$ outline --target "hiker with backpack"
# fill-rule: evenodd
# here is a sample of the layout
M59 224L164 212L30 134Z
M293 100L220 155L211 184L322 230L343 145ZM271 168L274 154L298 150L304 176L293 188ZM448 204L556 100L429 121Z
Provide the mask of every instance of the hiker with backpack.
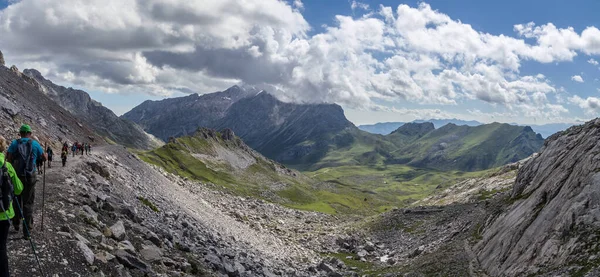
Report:
M72 151L73 156L74 158L77 150L77 142L73 142L75 143L72 145L71 151Z
M53 152L50 146L48 146L46 150L46 152L48 159L48 168L51 168L51 163L53 159Z
M17 214L13 208L12 201L12 197L15 195L20 195L23 190L23 186L17 175L12 165L8 162L6 160L4 152L7 148L7 143L4 137L0 136L0 184L0 266L0 276L10 276L9 269L9 265L7 249L7 243L10 225L9 219L10 220Z
M63 150L61 154L62 166L65 167L66 165L67 158L68 154L68 151L64 149Z
M45 161L47 157L43 149L39 143L31 139L32 131L30 125L24 124L20 128L19 133L22 138L12 141L8 149L7 161L11 163L14 167L20 180L23 185L23 193L16 198L21 205L24 217L25 217L24 224L27 224L27 228L23 228L24 239L31 239L27 229L32 230L34 201L35 199L35 185L37 181L37 175L35 163L38 159ZM13 220L13 225L18 232L20 228L21 215L17 213Z

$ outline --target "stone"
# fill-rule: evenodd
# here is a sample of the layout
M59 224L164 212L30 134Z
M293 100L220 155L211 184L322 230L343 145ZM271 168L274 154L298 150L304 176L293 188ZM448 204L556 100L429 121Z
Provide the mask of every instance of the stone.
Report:
M122 221L120 220L110 227L111 234L112 232L112 237L119 241L124 240L126 235L125 227Z
M334 269L334 268L324 262L321 262L318 266L318 268L319 270L324 271L328 273L336 271Z
M359 258L363 258L367 256L368 254L369 253L365 250L360 250L357 254Z
M106 227L104 227L102 233L105 237L112 237L112 232L110 228Z
M84 243L78 240L77 245L83 255L85 259L89 265L93 265L95 257L95 255L91 249Z
M130 241L126 240L125 240L118 243L118 249L119 249L125 250L131 253L135 253L136 251L135 247L133 245Z
M161 247L163 246L163 242L162 241L159 237L158 235L151 231L148 231L145 236L145 238L152 242L155 245L159 247Z
M214 268L219 269L223 267L221 259L217 256L213 254L208 254L206 255L205 255L204 259L207 263L212 264Z
M142 258L143 259L150 262L156 262L161 260L162 258L163 253L162 253L161 249L153 245L143 245L142 248L139 252Z
M121 264L130 269L138 269L144 272L146 272L151 268L148 264L141 260L124 250L116 250L114 254L117 259Z
M89 240L88 240L79 234L77 233L74 234L74 235L77 240L84 243L84 244L88 245L90 244Z
M0 66L5 66L5 62L4 57L2 52L0 50Z
M95 254L95 256L96 260L100 261L105 264L112 260L116 258L115 256L105 251L101 251L101 252Z

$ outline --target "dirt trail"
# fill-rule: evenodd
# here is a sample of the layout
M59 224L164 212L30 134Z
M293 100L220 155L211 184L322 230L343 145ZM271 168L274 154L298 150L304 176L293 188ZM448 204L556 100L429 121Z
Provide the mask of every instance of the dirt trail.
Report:
M39 257L46 276L57 274L61 276L69 276L68 272L80 272L85 269L85 261L77 250L72 247L72 242L57 233L61 227L69 224L57 213L65 212L66 217L72 218L76 216L74 211L56 210L51 207L58 206L65 206L61 202L69 193L64 184L67 176L73 176L75 169L83 162L91 159L91 157L78 155L74 157L70 155L64 168L60 161L53 161L53 168L46 168L46 177L45 202L46 210L44 216L44 230L41 225L42 211L43 174L38 174L38 181L36 185L36 190L33 228L30 228L33 240ZM11 227L8 245L11 276L42 276L39 271L30 242L22 239L22 231L17 232Z

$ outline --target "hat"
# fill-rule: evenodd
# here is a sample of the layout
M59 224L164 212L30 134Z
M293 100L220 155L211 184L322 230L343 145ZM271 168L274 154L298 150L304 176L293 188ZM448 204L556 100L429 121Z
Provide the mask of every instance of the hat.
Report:
M29 125L25 124L21 125L19 132L22 133L31 133L31 127Z

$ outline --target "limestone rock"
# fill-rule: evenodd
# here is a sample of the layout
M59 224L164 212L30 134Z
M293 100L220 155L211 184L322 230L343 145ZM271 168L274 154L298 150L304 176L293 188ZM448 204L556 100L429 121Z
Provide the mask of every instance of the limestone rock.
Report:
M82 253L85 259L88 263L89 265L93 265L95 257L95 255L91 249L84 243L82 241L78 241L77 244L78 247Z
M126 234L125 227L122 221L120 220L110 227L110 230L112 234L112 237L120 241L125 239Z
M596 241L596 234L600 228L600 171L600 129L594 120L580 126L575 126L548 138L540 154L526 163L520 169L512 193L508 208L503 213L488 221L482 234L482 239L474 248L481 266L490 276L516 276L535 275L540 269L549 270L558 269L586 260L588 253L595 253L594 246L590 241Z

